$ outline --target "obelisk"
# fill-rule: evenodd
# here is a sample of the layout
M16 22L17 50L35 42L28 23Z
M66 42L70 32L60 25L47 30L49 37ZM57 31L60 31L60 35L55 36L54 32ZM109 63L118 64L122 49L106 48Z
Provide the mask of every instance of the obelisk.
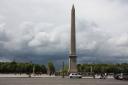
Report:
M69 73L72 73L77 72L77 62L76 57L77 59L76 52L76 41L75 28L75 8L73 4L71 11L71 28L70 33L71 31L70 39L70 43L69 56Z

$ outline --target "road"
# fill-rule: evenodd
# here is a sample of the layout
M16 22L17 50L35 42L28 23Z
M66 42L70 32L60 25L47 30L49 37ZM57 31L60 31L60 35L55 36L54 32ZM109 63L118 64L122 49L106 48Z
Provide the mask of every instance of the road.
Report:
M75 79L63 78L55 77L53 78L0 78L0 85L128 85L128 81L124 81L112 79Z

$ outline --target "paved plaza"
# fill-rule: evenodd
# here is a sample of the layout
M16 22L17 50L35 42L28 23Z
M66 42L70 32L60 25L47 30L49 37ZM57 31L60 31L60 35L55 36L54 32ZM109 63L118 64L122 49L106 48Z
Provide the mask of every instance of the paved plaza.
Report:
M56 77L52 78L0 78L0 85L128 85L128 81L117 80L113 79L84 79L86 78L82 79L73 79L65 78Z

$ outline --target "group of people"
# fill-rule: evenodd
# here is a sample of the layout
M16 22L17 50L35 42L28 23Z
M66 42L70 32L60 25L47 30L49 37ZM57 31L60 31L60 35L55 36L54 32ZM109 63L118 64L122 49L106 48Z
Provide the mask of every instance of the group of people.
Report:
M101 79L106 79L107 75L107 73L101 73L100 78Z
M107 77L107 73L101 73L100 75L100 79L106 79ZM96 74L93 73L93 77L95 80Z

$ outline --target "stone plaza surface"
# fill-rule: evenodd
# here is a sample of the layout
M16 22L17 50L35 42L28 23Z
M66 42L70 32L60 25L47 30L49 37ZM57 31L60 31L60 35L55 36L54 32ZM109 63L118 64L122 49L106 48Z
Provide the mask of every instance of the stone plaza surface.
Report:
M0 85L128 85L128 81L124 81L112 79L84 79L86 78L80 79L70 79L68 78L54 77L49 78L51 77L44 78L46 77L42 78L0 78Z

